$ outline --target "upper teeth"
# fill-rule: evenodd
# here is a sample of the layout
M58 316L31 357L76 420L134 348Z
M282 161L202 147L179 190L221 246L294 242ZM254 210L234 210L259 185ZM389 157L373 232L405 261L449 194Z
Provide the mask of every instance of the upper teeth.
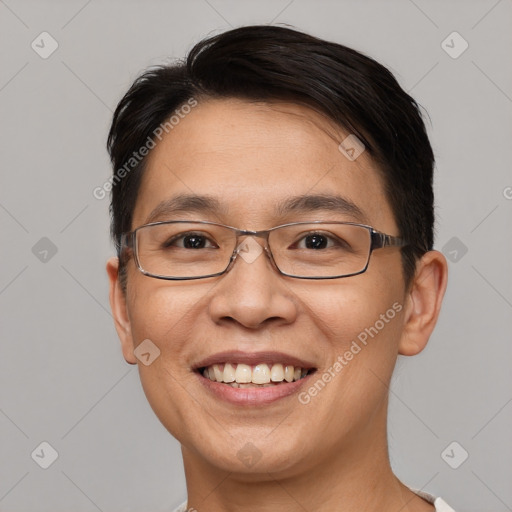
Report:
M252 366L246 364L226 363L224 364L214 364L203 369L202 373L204 377L208 378L213 381L228 383L243 383L266 384L273 382L281 382L284 380L288 382L299 380L307 374L308 370L300 367L295 367L291 365L275 364L270 365L263 363Z

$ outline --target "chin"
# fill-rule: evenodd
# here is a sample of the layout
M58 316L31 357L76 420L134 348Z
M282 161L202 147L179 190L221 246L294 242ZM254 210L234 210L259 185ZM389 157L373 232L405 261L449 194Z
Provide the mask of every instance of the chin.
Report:
M279 436L271 434L272 429L266 428L258 433L242 432L238 431L235 435L230 436L227 432L221 439L217 437L202 437L198 439L189 439L182 444L192 448L193 452L208 464L220 470L239 475L248 481L256 479L269 479L269 473L273 474L278 473L284 476L304 471L305 461L307 457L303 440L308 438L296 432L288 432L284 430Z

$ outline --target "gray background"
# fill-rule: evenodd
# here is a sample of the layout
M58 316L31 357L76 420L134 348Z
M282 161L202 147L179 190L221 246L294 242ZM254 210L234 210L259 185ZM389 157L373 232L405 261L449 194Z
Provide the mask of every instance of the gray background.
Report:
M432 122L429 128L436 154L437 245L450 259L449 287L440 321L427 349L417 357L400 359L392 386L389 424L392 466L405 483L441 496L458 511L512 511L512 388L511 383L512 229L511 127L512 123L511 0L451 1L341 1L283 0L250 2L230 0L150 1L42 1L0 0L0 34L2 50L0 97L2 159L0 195L1 254L0 279L1 336L0 355L0 511L169 511L186 497L179 446L157 420L143 396L136 367L125 364L109 311L104 261L113 253L108 236L108 200L96 200L91 192L111 174L104 144L113 109L136 75L148 66L183 56L199 38L236 26L255 23L284 23L364 51L391 68L401 83L427 110ZM50 41L37 36L47 30L60 46L45 60L30 45L35 39L39 52L50 50ZM52 455L40 442L47 441L59 454L48 470L39 466ZM456 58L464 41L448 36L456 30L470 46Z

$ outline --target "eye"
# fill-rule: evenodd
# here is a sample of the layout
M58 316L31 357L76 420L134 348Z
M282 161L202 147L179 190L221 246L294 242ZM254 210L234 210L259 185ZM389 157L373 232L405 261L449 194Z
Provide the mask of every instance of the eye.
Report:
M323 249L327 247L329 243L329 239L324 235L315 233L313 234L309 234L303 238L298 244L298 248L317 249Z
M215 248L219 247L213 242L204 234L200 233L188 232L186 233L181 233L170 238L163 244L163 248L176 247L186 249L194 249Z
M339 249L350 249L349 244L344 240L334 235L318 232L312 232L305 235L294 244L292 248L301 249L310 249L315 250L330 249L334 248Z

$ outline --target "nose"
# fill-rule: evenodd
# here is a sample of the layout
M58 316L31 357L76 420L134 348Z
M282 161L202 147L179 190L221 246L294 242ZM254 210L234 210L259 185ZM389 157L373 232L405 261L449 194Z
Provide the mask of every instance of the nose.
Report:
M209 312L212 319L217 324L229 322L236 323L250 329L257 329L272 322L285 324L292 323L297 315L297 308L296 299L284 277L277 270L273 265L267 252L255 238L247 237L239 243L235 260L229 271L225 274L219 277L219 283L213 288L213 295L209 304Z

